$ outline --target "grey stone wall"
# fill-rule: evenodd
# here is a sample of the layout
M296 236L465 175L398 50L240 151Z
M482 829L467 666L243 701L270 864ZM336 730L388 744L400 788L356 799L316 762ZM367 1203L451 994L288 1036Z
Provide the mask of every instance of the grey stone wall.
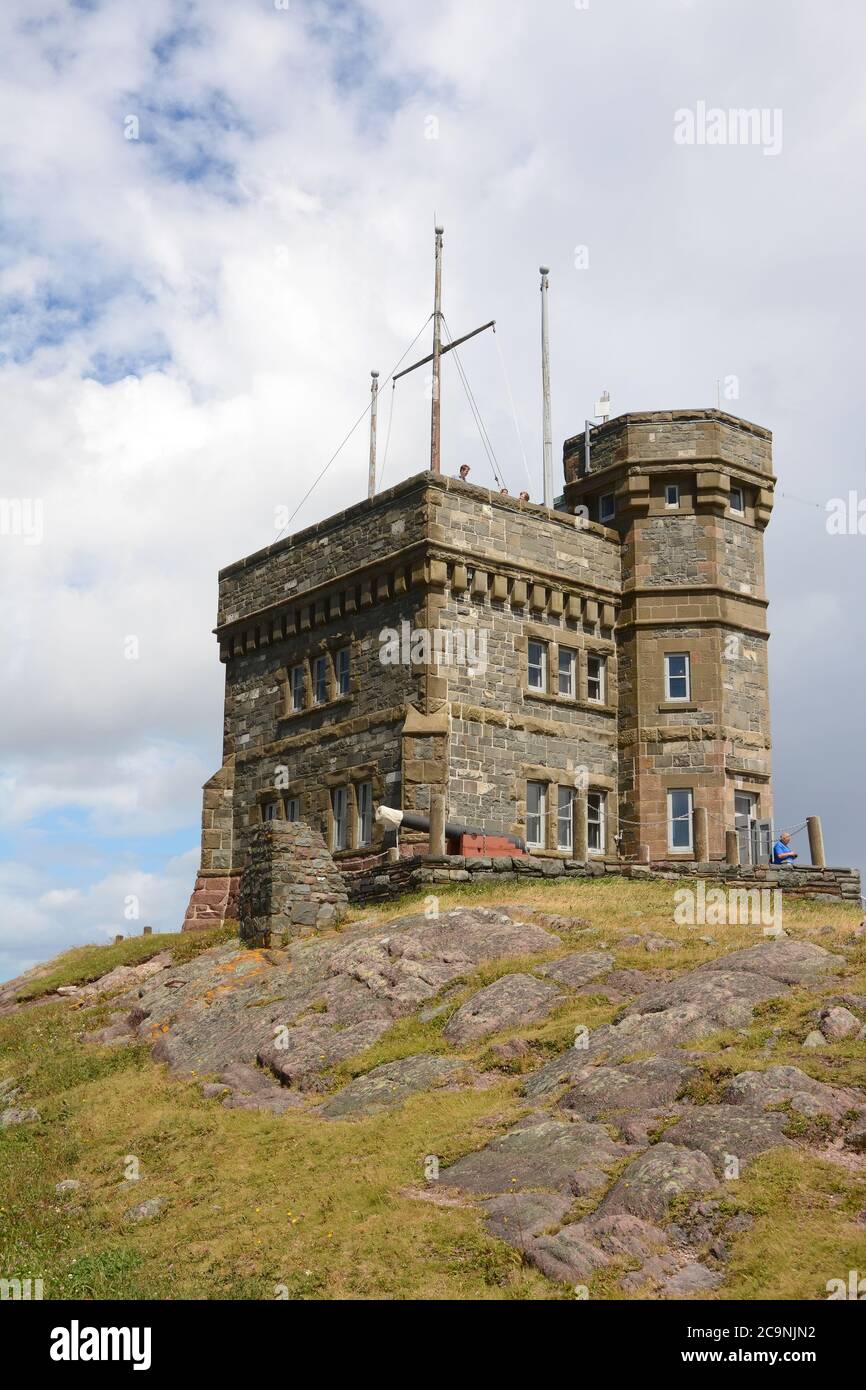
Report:
M241 877L239 908L240 938L249 946L278 946L293 938L336 925L344 916L347 904L345 883L319 833L303 822L273 822L259 827L252 838L247 861Z
M805 867L794 872L762 865L750 870L717 863L702 864L660 860L648 865L626 864L609 860L578 861L532 855L521 857L471 857L449 856L446 860L418 857L346 877L350 901L355 905L386 900L426 885L435 893L437 885L520 879L573 879L611 877L669 880L673 884L699 880L733 889L778 889L787 896L858 903L861 895L860 875L855 869Z

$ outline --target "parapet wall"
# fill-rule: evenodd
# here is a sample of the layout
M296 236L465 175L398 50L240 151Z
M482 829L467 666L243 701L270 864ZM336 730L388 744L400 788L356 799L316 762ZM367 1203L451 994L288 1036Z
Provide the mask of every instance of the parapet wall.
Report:
M659 861L648 864L625 864L612 860L581 861L533 856L470 857L452 856L440 859L419 856L394 863L386 862L346 878L349 900L353 905L381 901L426 885L525 878L588 878L608 875L655 880L700 880L728 888L777 889L790 896L857 903L861 895L860 874L854 869L806 867L790 870L769 866L737 867L718 862L707 863Z

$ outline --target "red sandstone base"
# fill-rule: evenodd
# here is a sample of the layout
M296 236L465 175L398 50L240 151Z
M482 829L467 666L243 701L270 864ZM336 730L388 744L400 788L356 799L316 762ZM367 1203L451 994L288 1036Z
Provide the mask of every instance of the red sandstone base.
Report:
M240 875L199 875L186 910L182 930L204 930L219 926L227 919L237 920Z

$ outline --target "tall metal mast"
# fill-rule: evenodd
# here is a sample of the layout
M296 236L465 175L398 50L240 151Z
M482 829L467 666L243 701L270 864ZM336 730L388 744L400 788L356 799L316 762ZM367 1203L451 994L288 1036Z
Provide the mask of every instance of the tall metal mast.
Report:
M441 371L440 367L441 349L441 332L442 270L444 227L435 226L435 269L432 384L431 441L431 470L436 473L441 472L441 416L440 389Z
M378 380L379 374L378 370L371 370L371 386L370 447L368 485L368 497L371 498L375 495L376 487L377 420Z
M553 447L551 417L550 375L549 314L548 306L549 268L541 265L542 351L543 423L543 481L544 503L545 507L553 507Z
M432 392L430 469L436 473L441 473L441 403L440 398L441 358L464 343L490 328L495 328L495 321L491 321L472 331L442 346L442 269L444 229L437 225L435 229L435 267L433 333L433 352L393 376L392 380L395 384L400 379L428 362L432 362Z

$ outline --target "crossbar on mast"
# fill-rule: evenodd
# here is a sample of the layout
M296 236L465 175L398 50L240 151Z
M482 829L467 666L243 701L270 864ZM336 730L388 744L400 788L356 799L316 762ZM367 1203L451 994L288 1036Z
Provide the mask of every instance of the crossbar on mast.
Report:
M493 320L452 342L440 347L440 357L451 351L477 335L491 328L495 328L496 321ZM411 366L396 374L392 379L394 382L419 367L433 360L432 352Z

